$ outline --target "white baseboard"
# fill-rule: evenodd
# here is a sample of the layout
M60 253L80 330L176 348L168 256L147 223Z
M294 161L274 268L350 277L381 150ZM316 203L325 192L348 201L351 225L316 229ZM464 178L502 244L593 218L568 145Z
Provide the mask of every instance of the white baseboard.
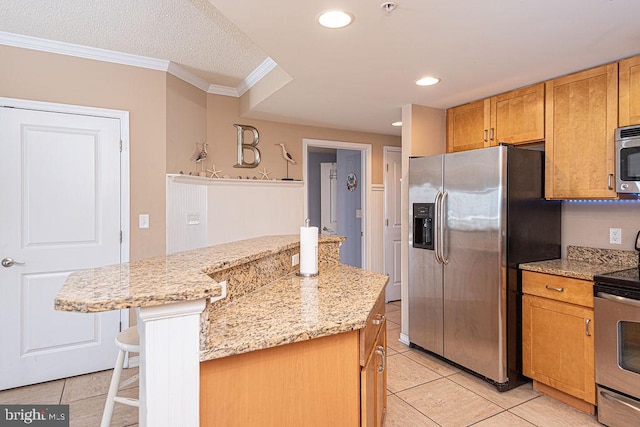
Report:
M401 333L399 339L399 341L406 345L410 345L410 343L409 338L407 334Z

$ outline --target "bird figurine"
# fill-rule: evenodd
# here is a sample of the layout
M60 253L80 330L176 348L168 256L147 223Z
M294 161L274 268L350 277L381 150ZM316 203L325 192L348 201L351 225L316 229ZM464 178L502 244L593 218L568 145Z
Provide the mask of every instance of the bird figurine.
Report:
M284 144L282 143L279 144L275 144L273 145L278 145L281 147L282 151L282 155L285 160L290 163L295 164L297 163L287 151Z
M207 158L208 153L207 152L207 143L203 143L203 147L202 149L197 156L195 160L196 163L198 163L202 161Z

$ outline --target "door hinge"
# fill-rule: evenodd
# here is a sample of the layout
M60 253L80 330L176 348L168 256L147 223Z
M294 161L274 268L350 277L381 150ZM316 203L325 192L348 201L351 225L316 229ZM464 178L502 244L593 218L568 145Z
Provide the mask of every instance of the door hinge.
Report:
M386 164L386 170L388 173L389 168L389 164Z
M122 245L123 239L123 235L122 231L120 231L119 236L119 240Z
M119 151L122 152L123 147L123 143L121 139L119 142Z
M122 332L122 322L119 322L119 331Z

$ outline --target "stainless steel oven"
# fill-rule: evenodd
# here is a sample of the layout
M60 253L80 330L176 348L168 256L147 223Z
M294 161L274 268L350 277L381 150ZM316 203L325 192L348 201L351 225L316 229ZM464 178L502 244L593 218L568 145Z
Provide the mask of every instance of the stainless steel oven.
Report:
M638 267L595 277L594 296L595 350L598 416L598 421L610 427L640 425L640 280Z

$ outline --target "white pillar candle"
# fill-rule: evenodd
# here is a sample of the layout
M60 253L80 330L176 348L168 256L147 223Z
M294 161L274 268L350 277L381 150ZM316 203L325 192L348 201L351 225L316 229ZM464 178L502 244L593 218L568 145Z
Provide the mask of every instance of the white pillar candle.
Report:
M318 227L300 227L300 274L307 275L314 275L318 273Z

